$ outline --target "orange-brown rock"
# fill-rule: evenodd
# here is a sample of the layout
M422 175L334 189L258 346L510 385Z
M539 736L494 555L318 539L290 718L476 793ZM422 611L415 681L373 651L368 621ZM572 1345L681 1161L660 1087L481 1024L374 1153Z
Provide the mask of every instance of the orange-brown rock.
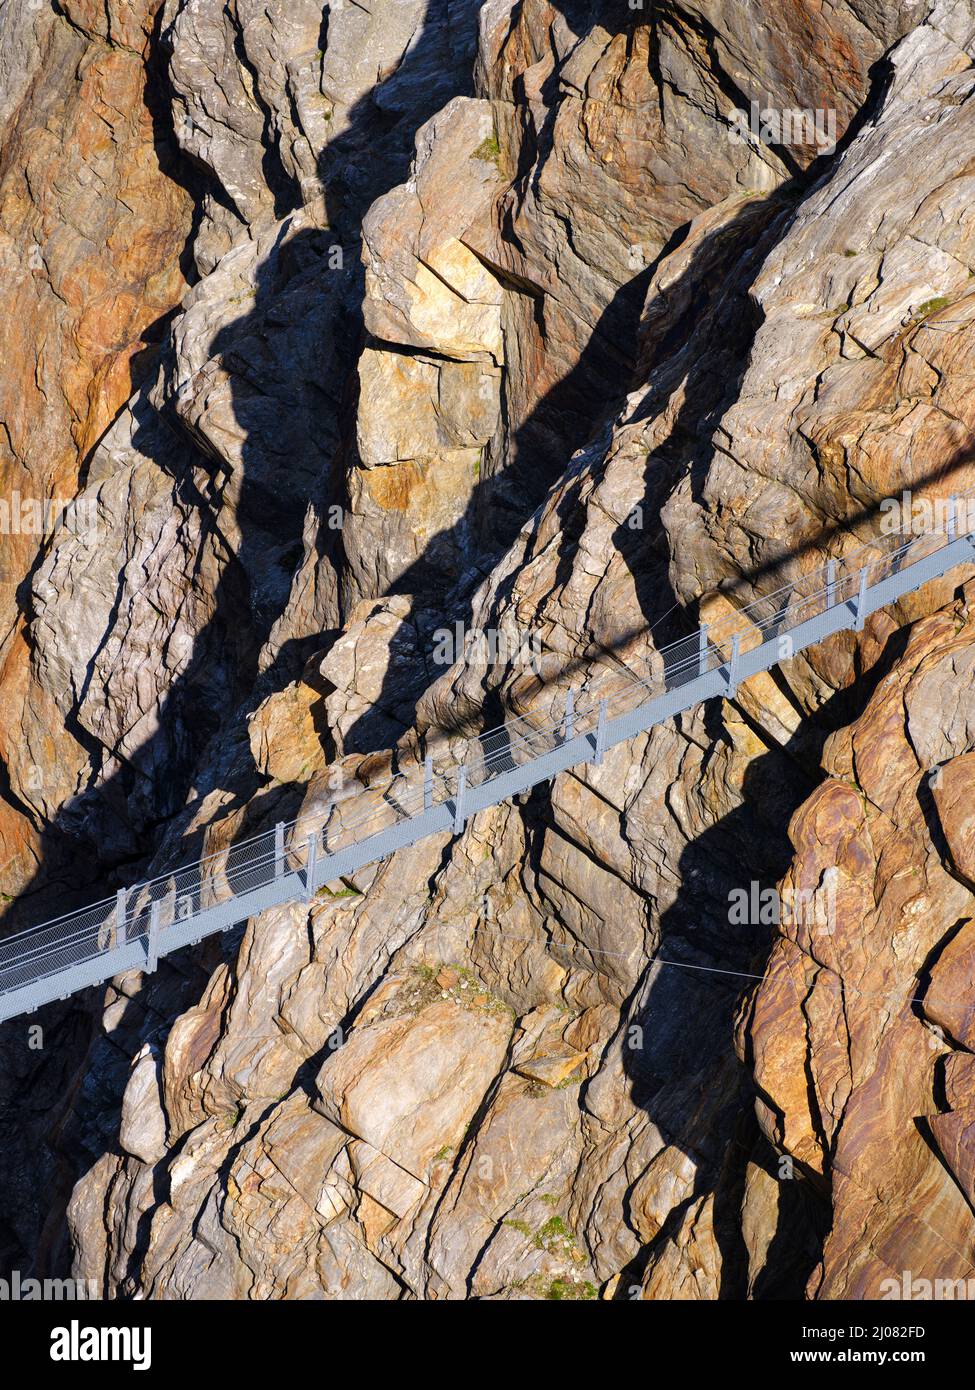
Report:
M808 1292L819 1298L879 1297L907 1270L920 1280L972 1278L973 1102L968 1051L972 1044L973 893L967 867L966 786L975 689L956 675L975 654L975 633L962 595L956 604L911 627L903 651L881 668L875 690L857 721L831 738L825 757L826 780L796 814L789 829L796 853L781 893L819 888L824 912L806 911L784 925L740 1035L740 1047L754 1074L760 1125L774 1147L796 1163L786 1180L823 1184L830 1194L831 1227Z
M179 262L192 217L192 200L174 176L173 156L152 109L157 99L147 67L149 41L160 0L120 0L109 5L69 4L62 13L34 16L36 46L27 84L4 124L0 165L0 259L5 267L0 312L0 496L6 506L73 498L91 450L148 370L162 335L161 323L186 289ZM6 748L4 758L13 794L0 811L4 888L10 893L26 883L39 860L37 830L56 815L61 802L87 780L84 752L45 711L47 696L32 687L15 594L50 539L47 527L5 526L0 542L0 626L2 636L0 701L17 712L17 740L35 749L26 759ZM30 808L32 824L18 818L13 807ZM66 780L53 772L59 763L71 770Z
M934 770L931 781L932 792L942 831L947 842L952 864L959 875L975 889L975 754L968 753L952 759Z

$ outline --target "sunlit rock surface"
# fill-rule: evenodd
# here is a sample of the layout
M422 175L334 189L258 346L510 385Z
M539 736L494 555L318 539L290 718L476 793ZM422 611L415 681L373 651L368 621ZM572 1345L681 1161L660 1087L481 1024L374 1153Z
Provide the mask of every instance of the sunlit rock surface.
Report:
M686 1L661 15L596 3L314 5L168 0L161 10L80 5L0 27L1 230L19 269L5 284L4 481L85 502L99 536L3 537L3 801L5 893L71 879L102 891L342 801L453 738L530 704L558 719L568 687L659 669L659 646L876 533L884 499L975 491L968 445L973 329L970 160L975 16L969 3L794 5L770 22L765 5ZM968 565L792 662L468 823L160 964L47 1012L45 1053L28 1053L22 1023L5 1026L3 1257L96 1280L106 1294L159 1298L870 1298L888 1276L967 1278L972 1240L972 841L971 580ZM774 105L833 113L829 144L736 137L736 111ZM779 901L815 904L812 920L730 910L778 886Z

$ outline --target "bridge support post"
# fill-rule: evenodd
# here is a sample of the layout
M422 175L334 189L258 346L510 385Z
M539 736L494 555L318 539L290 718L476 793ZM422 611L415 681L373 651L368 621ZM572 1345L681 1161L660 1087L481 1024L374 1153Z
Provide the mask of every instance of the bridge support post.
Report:
M948 500L948 505L946 521L946 525L947 539L949 543L955 540L957 535L956 497L953 494Z
M564 722L563 727L563 742L571 741L574 735L574 690L570 687L567 692L566 699Z
M726 694L728 698L732 698L736 695L739 679L740 649L741 636L737 633L732 636L732 646L730 659L728 667L728 686Z
M424 762L423 797L424 810L427 811L431 809L433 805L433 760L432 755L427 755Z
M465 824L465 816L464 805L466 797L466 767L462 764L458 773L457 789L455 802L453 828L454 834L460 834Z
M274 873L275 879L283 876L285 868L284 837L284 822L279 822L275 824L274 835Z
M865 565L860 571L858 594L856 600L854 630L858 632L863 630L866 616L865 610L868 570Z
M594 754L593 761L595 765L600 765L603 761L605 750L605 736L607 712L607 702L605 698L600 701L596 733Z
M831 559L827 562L826 569L825 602L825 606L827 610L834 606L836 601L836 563L835 559Z
M116 897L116 944L120 946L125 944L126 940L126 893L125 889L118 889Z
M150 910L150 923L148 936L147 959L147 973L153 973L158 967L158 951L161 904L157 901L152 903Z
M709 647L708 624L702 623L699 628L698 655L698 676L706 675Z
M317 861L318 841L318 835L316 831L308 836L307 847L305 883L305 904L310 904L315 891L315 881Z

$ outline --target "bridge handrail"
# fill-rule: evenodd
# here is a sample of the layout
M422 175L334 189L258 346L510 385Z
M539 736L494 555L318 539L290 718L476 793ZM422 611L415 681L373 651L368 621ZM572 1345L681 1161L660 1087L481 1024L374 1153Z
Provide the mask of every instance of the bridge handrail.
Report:
M511 715L501 724L467 739L463 757L452 757L446 766L415 765L309 815L305 814L124 889L124 942L148 937L163 903L190 903L189 917L169 919L163 926L190 920L210 908L238 896L233 887L258 874L301 869L311 840L319 845L324 831L328 853L370 837L379 818L409 819L431 805L442 805L457 797L463 773L468 788L485 785L514 766L518 757L531 761L566 736L566 714L544 714L538 701L527 712ZM805 620L806 610L821 603L826 608L850 602L874 569L893 566L895 572L909 554L936 540L940 546L957 534L951 514L946 526L912 535L907 529L883 534L765 594L651 653L652 667L645 676L623 663L613 671L620 684L611 691L605 681L594 691L592 679L574 688L573 735L591 734L601 720L638 707L688 673L701 674L727 662L727 647L747 631L784 633ZM0 993L7 987L3 981L30 966L61 959L92 946L95 954L121 935L117 894L21 930L0 940ZM30 975L32 980L56 973L61 966ZM426 734L428 748L437 730Z

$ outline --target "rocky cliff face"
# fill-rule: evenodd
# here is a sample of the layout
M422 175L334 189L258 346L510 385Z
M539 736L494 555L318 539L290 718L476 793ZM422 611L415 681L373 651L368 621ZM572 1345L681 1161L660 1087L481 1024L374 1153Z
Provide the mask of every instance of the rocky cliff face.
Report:
M411 0L374 6L168 2L7 9L0 44L6 333L0 468L7 493L75 498L90 524L3 537L3 802L4 889L34 914L249 835L414 759L422 741L494 724L506 708L561 706L568 683L652 665L657 645L875 533L882 501L901 492L975 492L971 449L975 13L968 3L793 5L768 25L763 5L683 1L646 12L607 3ZM518 799L294 905L45 1016L45 1048L30 1052L24 1022L4 1026L5 1259L94 1278L106 1294L182 1297L874 1297L887 1276L968 1278L974 1238L969 920L975 879L967 798L975 738L967 566L766 676ZM736 113L756 100L782 111L831 111L838 145L769 128L742 138ZM733 900L778 886L780 899L831 894L824 923L731 912ZM454 626L506 640L443 648Z

